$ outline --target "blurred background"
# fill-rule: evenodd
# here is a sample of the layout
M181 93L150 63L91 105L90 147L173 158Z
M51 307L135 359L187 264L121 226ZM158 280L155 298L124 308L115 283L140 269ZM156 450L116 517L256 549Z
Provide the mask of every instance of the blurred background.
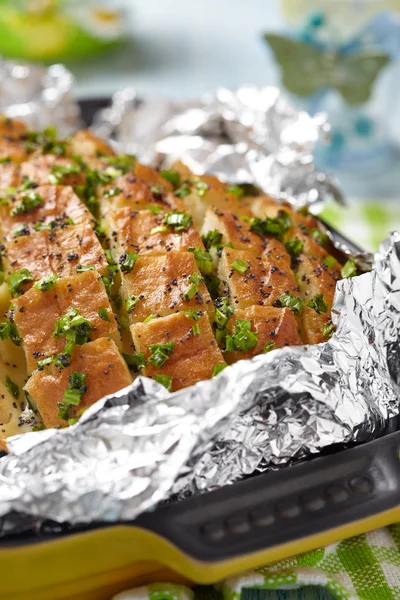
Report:
M333 127L328 142L317 149L316 160L319 167L336 175L349 200L349 207L344 211L331 203L325 210L325 217L368 248L374 248L392 227L400 227L400 0L198 0L194 3L183 0L0 0L0 55L49 63L60 61L66 63L76 77L76 90L79 98L105 97L126 86L134 86L139 95L190 98L223 86L233 88L246 83L281 86L297 106L311 113L326 112Z

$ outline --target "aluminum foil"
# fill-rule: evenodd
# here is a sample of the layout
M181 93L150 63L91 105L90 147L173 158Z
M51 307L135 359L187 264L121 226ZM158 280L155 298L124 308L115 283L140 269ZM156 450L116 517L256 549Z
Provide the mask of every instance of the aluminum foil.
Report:
M93 128L101 135L112 139L122 151L133 153L142 161L156 166L169 165L175 160L183 160L196 174L211 173L232 183L253 183L274 197L290 201L296 205L321 203L329 195L342 202L341 192L330 177L316 169L313 159L313 150L318 140L329 134L329 126L323 114L312 117L293 108L276 88L269 87L261 88L246 86L233 91L221 88L214 94L206 95L198 101L177 102L164 99L140 101L135 91L129 88L115 94L111 107L99 112Z
M28 124L31 128L40 130L52 125L56 126L61 136L67 135L78 128L80 123L80 112L77 104L73 97L73 76L63 65L54 65L47 68L4 60L0 58L0 113L5 114L10 117L21 119Z
M71 428L26 434L10 439L10 454L0 460L0 536L45 525L47 519L76 526L94 521L130 520L174 494L186 495L229 483L256 470L285 465L294 459L303 458L333 444L365 441L379 434L392 416L399 414L400 359L400 235L395 233L384 243L374 259L374 271L339 283L333 308L337 331L330 341L320 346L283 348L227 368L218 377L172 395L151 379L138 378L131 387L98 402ZM160 165L181 157L197 172L215 172L232 181L252 181L270 193L297 203L315 204L330 194L340 197L333 183L313 167L312 150L318 136L328 130L322 117L311 118L290 108L275 89L243 88L232 93L222 89L215 95L184 106L159 100L140 104L132 90L126 90L115 96L113 105L99 116L96 127L125 149Z

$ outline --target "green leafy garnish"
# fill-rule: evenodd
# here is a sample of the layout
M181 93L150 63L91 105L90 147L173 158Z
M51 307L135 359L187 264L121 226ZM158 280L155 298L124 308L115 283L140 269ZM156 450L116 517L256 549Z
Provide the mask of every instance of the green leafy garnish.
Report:
M161 211L162 213L162 209L160 206L153 204L148 204L147 207L147 209L151 211L154 215L158 215Z
M7 157L0 158L0 164L12 163L11 162L11 157L9 156L5 156Z
M288 240L285 244L286 249L292 258L292 259L296 259L303 251L303 243L301 240L297 239L291 239L293 240Z
M150 354L148 361L153 365L159 367L163 365L170 357L174 351L175 342L175 341L158 344L153 344L149 346Z
M21 269L10 275L7 280L8 288L12 297L21 293L21 286L26 283L34 280L33 276L28 269Z
M21 202L12 209L10 213L11 217L13 217L28 213L43 205L45 200L40 195L33 191L24 196L21 200Z
M277 304L282 307L286 307L291 309L295 314L300 315L304 308L304 301L300 298L292 294L291 292L287 291L282 294L277 301Z
M214 274L209 274L211 275L205 275L204 277L204 281L210 295L213 300L219 296L220 282L219 278Z
M245 274L250 267L246 261L240 258L238 258L234 260L235 261L231 264L231 268L236 271L240 274Z
M191 309L183 312L186 318L190 318L196 321L198 321L201 317L203 314L203 312L202 311L198 311Z
M162 222L169 227L173 228L177 232L190 229L192 218L189 214L179 211L171 212L166 214Z
M136 262L139 258L139 255L128 251L121 256L119 260L119 263L121 271L125 273L130 273L133 269Z
M9 339L17 346L21 346L21 339L18 333L16 325L12 322L5 321L0 323L0 339L3 340Z
M186 184L185 184L179 188L175 191L175 196L182 198L182 199L191 194L191 190L189 186Z
M250 228L261 237L267 235L271 235L280 238L291 228L292 224L291 217L286 211L280 210L276 218L267 217L264 219L254 218L250 220Z
M59 411L58 418L62 420L68 421L71 419L70 410L71 406L78 406L80 403L84 394L87 393L88 389L86 385L86 374L82 372L73 372L69 377L69 386L63 396L62 402L58 404Z
M55 356L51 357L48 357L37 361L37 366L39 370L43 370L44 366L48 366L54 362L56 358Z
M101 307L100 306L98 313L100 318L105 321L110 322L110 320L107 308Z
M235 334L230 336L226 336L226 351L235 351L240 350L246 352L256 346L258 342L258 334L251 331L251 320L237 319L235 325Z
M157 316L152 314L149 315L149 316L145 318L143 322L146 323L148 323L157 318Z
M128 354L124 353L123 356L129 367L136 372L138 372L146 367L147 363L144 353L130 354Z
M262 353L267 353L271 351L274 347L275 346L275 342L274 341L270 341L265 343Z
M194 184L195 189L196 193L200 198L204 197L206 193L209 188L208 184L206 182L199 180L193 182Z
M81 173L82 169L81 165L72 163L65 165L58 165L56 164L52 166L51 172L48 177L48 181L52 184L56 185L63 182L65 178L71 175L77 175Z
M210 231L204 236L203 234L202 239L206 249L208 250L213 247L217 247L221 245L222 239L222 233L221 233L217 230L212 230L214 231Z
M127 309L128 314L130 314L136 306L141 299L139 296L137 296L133 295L125 299L126 311Z
M328 255L322 260L323 264L330 268L334 267L337 263L338 261L333 256L329 255Z
M307 306L310 307L315 310L318 314L322 313L326 313L328 311L328 307L324 300L322 292L314 296L314 298L309 301Z
M160 175L174 186L174 188L178 188L179 187L181 182L181 178L180 173L174 170L160 170Z
M192 332L195 337L199 336L200 334L200 328L198 323L197 323L192 326Z
M341 274L343 278L347 278L356 276L357 274L357 266L354 258L351 257L344 265L341 270Z
M234 313L234 307L231 305L226 297L219 297L214 302L216 310L215 311L214 322L220 327L225 327Z
M43 291L41 292L46 292L52 289L59 278L58 275L54 274L50 274L45 276L35 283L33 287L38 290Z
M183 295L183 299L187 302L191 300L198 292L199 286L204 280L202 276L197 273L193 273L189 278L190 285L186 292Z
M121 194L122 190L120 188L116 187L110 189L105 191L104 196L104 198L111 198Z
M13 237L20 237L30 235L30 233L29 226L25 224L19 224L14 228L12 233Z
M154 378L157 382L164 386L167 390L171 392L172 388L173 377L161 374L156 374Z
M216 376L224 370L228 365L223 363L221 364L215 364L213 368L212 374L212 378Z
M326 248L329 242L329 236L324 232L317 228L315 228L310 231L310 234L320 246Z
M96 270L94 265L81 265L81 264L76 266L76 273L80 274L85 272L92 271Z
M8 391L15 399L19 399L20 392L19 388L17 384L13 382L9 376L6 376L5 386Z
M202 274L210 274L212 271L213 263L213 259L210 253L206 251L201 250L201 248L197 247L188 247L188 251L193 253L197 265L199 269Z
M330 323L324 324L321 331L324 338L329 339L331 338L333 334L336 330L336 325L331 322Z
M87 343L90 339L92 328L89 321L85 318L81 316L76 308L71 308L68 312L59 319L55 324L55 328L53 334L54 337L64 337L69 343L64 352L69 353L73 345L81 345Z
M238 199L240 199L244 194L245 193L243 188L241 186L237 185L233 185L233 186L228 187L227 192L233 195Z
M131 170L134 166L136 162L136 157L132 155L126 154L122 154L117 156L102 156L103 159L107 164L112 166L123 174L125 174Z

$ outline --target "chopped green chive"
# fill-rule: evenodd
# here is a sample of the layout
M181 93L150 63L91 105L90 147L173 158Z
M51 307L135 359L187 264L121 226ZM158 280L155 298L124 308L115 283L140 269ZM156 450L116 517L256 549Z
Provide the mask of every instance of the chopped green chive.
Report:
M107 308L101 307L100 306L98 313L100 318L105 321L110 322L110 320Z
M280 238L291 228L292 224L290 216L286 211L280 210L275 218L266 217L266 218L262 220L258 218L251 219L250 224L251 229L261 237L267 235L271 235Z
M256 346L258 342L258 334L251 331L251 320L237 319L235 325L235 334L231 336L226 336L226 351L233 351L240 350L246 352Z
M183 295L183 299L187 302L191 300L198 292L199 286L204 280L202 276L197 273L193 273L189 278L190 283L191 283L189 287L185 293Z
M137 296L133 295L125 299L126 311L127 309L128 314L130 314L136 306L141 299L139 296Z
M0 339L3 340L9 339L17 346L21 346L21 339L18 333L17 327L16 327L15 323L5 321L5 322L0 323Z
M10 213L11 217L13 217L28 213L43 205L45 200L37 193L32 191L26 195L22 198L20 203L13 208Z
M122 272L126 273L130 273L133 269L136 262L139 258L139 255L128 251L121 256L119 260L120 268Z
M224 363L220 364L215 364L213 368L212 374L212 378L216 376L224 370L228 365Z
M191 194L191 190L189 186L186 184L185 184L179 188L175 191L175 196L182 198L182 199Z
M329 339L331 338L333 334L336 330L336 325L331 322L330 323L324 324L322 328L322 334L324 338Z
M229 302L227 298L221 297L222 298L217 298L214 302L216 310L215 311L214 322L220 327L225 327L228 322L234 313L234 308Z
M192 331L193 335L197 337L198 336L200 335L200 328L198 323L197 323L192 326Z
M207 234L202 236L202 240L207 250L208 250L213 247L217 247L221 245L222 239L222 233L217 230L212 230L207 233Z
M169 227L173 228L177 232L190 229L192 218L189 214L179 211L167 213L162 222Z
M108 164L114 167L123 174L125 174L131 170L134 166L136 162L136 157L132 155L126 154L122 154L117 156L102 156L103 160Z
M144 353L128 354L124 353L123 356L129 367L130 368L136 372L138 372L146 367L147 363Z
M170 357L174 351L175 342L170 342L158 344L153 344L149 346L150 353L149 362L153 365L158 367L163 365Z
M319 229L315 228L310 231L310 234L320 246L326 248L329 242L329 237L326 233Z
M34 280L33 275L26 269L22 269L17 271L8 277L7 281L9 292L13 296L17 295L21 293L21 286L26 283Z
M181 182L181 178L180 173L174 170L160 170L160 175L174 186L174 188L178 188L180 186Z
M7 157L0 158L0 164L11 163L11 157L9 156L5 156Z
M341 274L343 278L348 278L353 277L357 275L357 266L354 258L351 257L344 265L341 270Z
M76 344L81 345L89 341L92 330L90 323L88 320L80 315L77 309L71 308L68 312L59 319L55 324L55 328L53 333L53 337L65 337L70 344L68 345L68 349Z
M184 311L185 318L190 318L196 321L198 321L201 317L203 314L203 312L201 311L191 310Z
M162 213L162 209L160 206L153 204L149 204L148 206L147 204L147 209L151 211L154 215L158 215L161 211Z
M275 342L274 341L270 341L265 343L262 353L268 353L274 348L275 344Z
M241 186L237 185L233 185L233 186L228 187L227 191L238 199L239 199L244 196L244 190Z
M231 264L231 268L236 271L240 274L245 274L249 268L249 267L248 263L244 260L240 258L238 258Z
M153 184L150 189L155 199L159 199L162 197L163 191L164 191L162 186L161 185Z
M292 294L291 292L287 291L282 294L277 301L277 304L282 307L286 307L291 309L295 314L300 315L304 308L304 303L302 299Z
M42 359L38 361L37 362L37 366L39 370L41 370L46 366L48 366L53 363L56 357L54 356L55 357L50 357Z
M120 188L116 187L115 187L105 191L104 196L104 198L111 198L121 194L122 190Z
M198 180L194 182L194 184L196 193L200 198L204 197L209 188L208 184L206 182L199 180Z
M48 177L48 181L52 184L58 184L63 182L65 178L71 175L76 175L81 173L82 169L81 165L71 163L67 165L53 165L51 172Z
M52 289L59 278L58 275L54 274L50 274L45 276L35 283L33 287L38 290L43 291L41 292L46 292Z
M17 384L13 382L9 376L6 376L5 386L8 391L15 399L19 399L20 392L19 388Z
M69 386L65 392L61 403L58 403L59 410L58 417L59 419L68 421L71 418L70 411L71 406L78 406L82 399L82 397L88 390L86 383L86 374L82 372L73 372L69 377Z
M288 240L285 244L286 249L292 258L295 259L303 252L303 243L301 240L297 239L291 239L293 240Z
M218 277L214 274L209 274L211 275L205 275L204 277L204 281L210 295L213 300L219 296L220 284L221 283Z
M328 311L328 307L324 300L322 292L314 296L314 298L309 301L307 306L313 308L318 314L322 313L326 313Z
M24 224L19 224L14 228L12 233L13 237L20 237L30 235L30 230L28 225Z
M147 323L148 323L157 318L157 316L152 314L151 314L142 322Z
M91 265L77 265L76 267L76 271L78 274L90 271L94 271L95 270L95 266Z
M154 378L157 382L164 386L167 390L171 392L172 388L173 377L168 376L160 374L156 374Z
M333 256L329 255L328 255L322 260L323 264L330 268L334 267L337 263L338 261Z
M213 259L210 253L206 251L201 250L201 248L197 247L188 247L188 251L192 252L196 261L197 266L202 274L210 274L212 271L213 263Z

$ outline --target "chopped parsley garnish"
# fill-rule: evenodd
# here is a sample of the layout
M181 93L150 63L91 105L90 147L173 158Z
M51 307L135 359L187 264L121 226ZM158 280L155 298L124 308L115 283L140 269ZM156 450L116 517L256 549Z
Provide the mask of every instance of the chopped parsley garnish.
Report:
M354 258L351 257L344 265L341 270L341 274L343 278L349 278L357 275L357 266Z
M62 183L67 176L73 175L77 175L81 173L82 169L81 165L71 163L66 165L58 165L56 164L52 166L51 172L48 177L48 181L52 184L56 185Z
M238 199L240 199L244 194L245 193L243 188L241 186L237 185L233 185L233 186L228 187L227 191L228 193L233 195Z
M258 218L254 218L250 220L250 228L261 237L267 235L271 235L280 238L291 228L292 224L291 217L286 211L280 210L276 218L267 217L262 220Z
M304 308L304 301L300 298L294 295L290 291L286 291L281 295L277 301L278 306L290 308L295 314L300 315Z
M136 372L137 372L145 368L147 364L144 353L130 354L128 354L124 353L123 356L125 360L129 367L130 368Z
M78 273L78 274L90 271L94 271L95 270L95 266L91 265L81 265L81 264L76 266L76 273Z
M184 311L185 318L190 318L196 321L198 321L201 317L203 314L203 312L201 311L191 310Z
M16 327L15 323L5 321L0 323L0 339L3 340L9 339L17 346L21 346L21 339L18 333L17 327Z
M325 248L326 248L329 242L329 237L326 233L321 230L317 228L315 228L310 231L310 234L319 245Z
M11 157L9 156L5 156L7 157L0 158L0 164L12 163L11 162Z
M161 374L156 374L154 378L157 382L164 386L167 390L171 392L172 388L173 377Z
M258 334L251 331L251 320L237 319L235 325L235 334L226 337L226 351L234 351L238 350L246 352L256 346L258 342Z
M151 211L154 215L158 215L162 210L163 209L159 206L154 204L148 204L146 208Z
M216 376L224 370L228 365L224 363L220 364L215 364L213 368L212 374L212 378Z
M46 292L52 289L59 278L58 275L54 274L50 274L45 276L35 283L33 287L38 290L43 291L41 292Z
M248 263L244 260L240 258L238 258L234 260L235 261L231 264L231 268L237 272L242 275L246 273L249 268L249 267Z
M163 365L170 357L174 351L175 342L175 341L158 344L153 344L149 346L150 354L148 361L153 365L159 367Z
M206 249L208 250L213 247L217 247L221 245L222 241L222 233L221 233L217 230L212 230L214 231L210 231L204 236L203 234L202 239Z
M137 296L133 295L125 299L126 311L127 309L128 314L130 314L136 306L141 299L139 296Z
M219 297L214 302L216 310L215 311L214 322L220 327L225 327L234 313L234 307L229 303L228 299L224 297Z
M174 188L178 188L180 186L181 182L181 178L180 173L174 170L160 170L160 175L174 186Z
M182 198L182 199L191 194L191 190L189 186L186 184L185 184L179 188L175 191L175 196Z
M177 232L190 229L192 218L189 214L179 211L173 212L167 213L163 220L163 224L168 225L166 226L173 228Z
M126 273L130 273L133 269L136 262L139 258L139 255L128 251L121 256L119 260L120 268L122 272Z
M44 205L44 199L40 195L33 191L24 196L21 200L21 202L12 209L10 213L11 217L13 217L31 212L40 206Z
M322 334L324 338L329 339L331 338L333 334L336 330L336 325L331 322L328 323L323 325L322 330Z
M7 280L8 288L12 297L21 293L21 286L26 283L34 280L33 276L28 269L21 269L10 275Z
M334 267L337 263L338 261L333 256L329 255L328 255L322 260L323 264L330 268Z
M286 249L292 258L292 259L296 259L303 251L304 246L302 241L298 239L290 239L292 240L288 240L285 244Z
M15 399L19 399L20 392L19 388L17 384L13 382L9 376L6 376L5 386L8 391Z
M193 182L195 187L196 194L201 198L204 197L209 188L208 184L206 182L199 180Z
M86 374L82 372L73 372L69 377L69 386L63 396L62 402L58 404L59 411L58 418L62 420L68 421L71 419L70 410L71 406L79 406L83 396L88 390L86 383Z
M101 307L100 306L98 313L100 318L105 321L110 322L110 320L107 308Z
M213 259L210 253L206 251L201 250L201 248L197 247L188 247L188 251L193 253L197 265L199 269L202 274L210 274L212 271L213 263Z
M118 187L115 187L105 191L104 196L104 198L111 198L121 194L122 190Z
M92 328L89 321L85 318L81 316L76 308L71 308L68 312L59 319L55 324L55 329L53 333L53 337L65 337L69 343L64 352L69 353L74 344L81 345L87 343L90 339Z
M274 348L275 344L275 342L274 341L270 341L265 343L262 353L268 353Z
M308 303L308 307L310 307L314 309L318 314L322 313L326 313L328 311L328 307L324 300L323 295L324 294L320 293L315 295L313 299L311 299Z
M51 231L59 227L62 229L70 225L74 225L74 221L70 218L64 217L59 217L55 220L53 220L48 223L44 223L40 222L34 224L34 230L36 231L47 230Z
M197 273L193 273L189 278L190 283L191 283L189 287L185 293L183 295L183 299L187 302L191 300L198 292L199 286L204 280L202 276Z
M192 332L195 337L199 336L200 334L200 328L198 323L195 323L192 327Z

